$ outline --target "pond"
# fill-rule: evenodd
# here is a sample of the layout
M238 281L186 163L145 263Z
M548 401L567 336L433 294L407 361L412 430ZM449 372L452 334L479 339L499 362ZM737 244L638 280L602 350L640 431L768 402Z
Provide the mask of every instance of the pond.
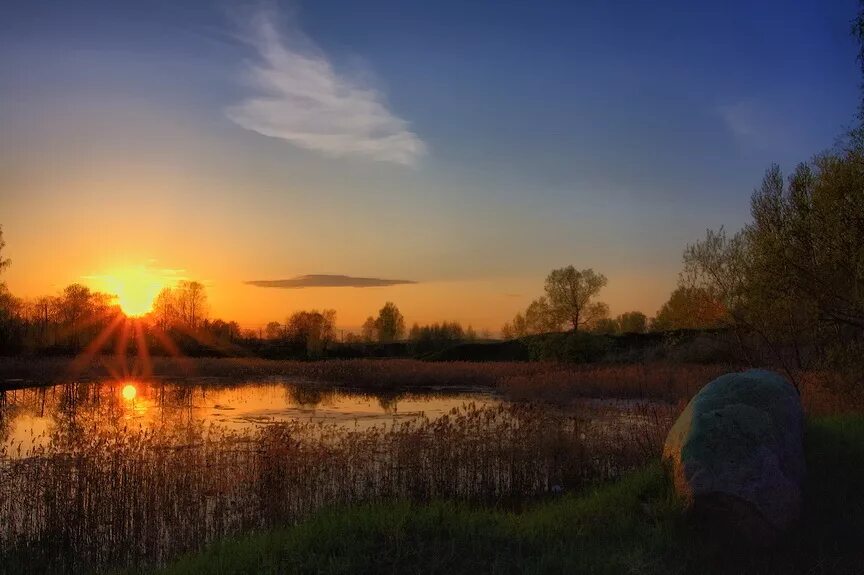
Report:
M33 572L86 571L161 562L224 537L299 521L322 508L368 502L446 499L496 505L519 505L615 478L655 457L672 415L669 406L590 399L570 406L507 401L490 389L446 387L377 392L344 386L329 386L279 378L238 381L198 378L179 380L120 380L9 390L0 394L0 559L14 555L41 566Z
M276 378L256 381L230 382L213 378L196 378L179 381L132 380L79 383L19 389L0 393L0 454L10 458L26 457L53 442L57 446L67 442L84 442L86 434L115 430L120 433L136 430L176 431L186 427L217 427L221 430L250 431L258 427L286 421L304 421L330 423L357 429L386 425L418 418L435 419L469 403L482 407L501 403L489 391L467 388L457 388L373 393L349 387L330 387Z

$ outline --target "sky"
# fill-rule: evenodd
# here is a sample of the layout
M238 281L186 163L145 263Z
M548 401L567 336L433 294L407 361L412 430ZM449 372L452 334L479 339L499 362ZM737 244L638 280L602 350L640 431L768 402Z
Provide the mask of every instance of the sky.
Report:
M790 169L831 146L852 124L859 99L859 77L850 25L857 8L856 0L738 1L706 3L680 0L603 2L317 1L302 2L5 0L0 7L0 219L12 264L3 277L14 294L26 298L55 293L73 281L94 285L118 269L147 269L166 278L198 279L206 284L212 314L255 328L304 308L334 308L341 328L354 329L389 300L397 303L409 323L454 320L493 331L541 294L548 270L569 265L594 269L609 277L601 296L614 314L636 309L652 316L675 287L683 248L720 224L733 231L748 221L750 195L771 163Z

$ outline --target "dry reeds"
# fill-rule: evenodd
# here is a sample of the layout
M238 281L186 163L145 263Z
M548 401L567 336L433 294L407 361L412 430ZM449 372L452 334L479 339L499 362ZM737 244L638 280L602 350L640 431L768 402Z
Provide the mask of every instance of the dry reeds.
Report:
M158 562L221 537L297 520L322 507L337 504L399 499L426 501L440 498L499 504L516 503L551 492L577 489L588 483L614 478L653 457L672 414L654 411L644 405L631 406L628 417L618 417L599 404L583 416L526 404L478 408L471 403L435 421L426 419L360 430L336 425L294 421L269 425L254 431L240 432L201 426L117 433L109 427L94 428L76 443L58 442L39 449L24 459L0 459L0 547L7 557L23 555L49 569L78 571L98 567Z

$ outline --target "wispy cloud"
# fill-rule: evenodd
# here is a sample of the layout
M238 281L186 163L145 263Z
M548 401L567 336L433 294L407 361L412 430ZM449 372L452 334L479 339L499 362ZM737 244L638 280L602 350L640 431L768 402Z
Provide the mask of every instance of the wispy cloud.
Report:
M737 138L743 140L749 140L754 138L757 134L756 124L758 120L758 116L755 105L752 101L744 100L732 104L720 106L718 111L724 122L728 130Z
M247 65L247 73L254 92L241 102L225 110L228 118L245 128L269 136L285 140L295 145L332 156L358 156L406 165L414 165L426 151L426 144L412 131L408 122L394 114L388 107L384 95L367 80L337 72L328 58L295 24L288 26L285 34L279 33L276 11L261 9L252 16L249 39L259 56L258 61Z
M255 280L245 282L249 285L274 288L293 289L320 287L378 287L418 283L410 280L355 277L344 275L312 274L298 276L292 279L270 280Z

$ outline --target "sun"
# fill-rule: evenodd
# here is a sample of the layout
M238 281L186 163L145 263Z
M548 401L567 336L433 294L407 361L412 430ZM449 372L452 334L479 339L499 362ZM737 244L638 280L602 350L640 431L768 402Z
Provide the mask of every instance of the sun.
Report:
M116 296L118 304L125 315L131 317L141 317L152 311L154 300L163 288L167 286L167 280L155 272L145 267L119 269L98 277L101 289Z
M137 388L132 384L126 384L122 389L121 393L123 398L128 401L134 400L137 394Z

